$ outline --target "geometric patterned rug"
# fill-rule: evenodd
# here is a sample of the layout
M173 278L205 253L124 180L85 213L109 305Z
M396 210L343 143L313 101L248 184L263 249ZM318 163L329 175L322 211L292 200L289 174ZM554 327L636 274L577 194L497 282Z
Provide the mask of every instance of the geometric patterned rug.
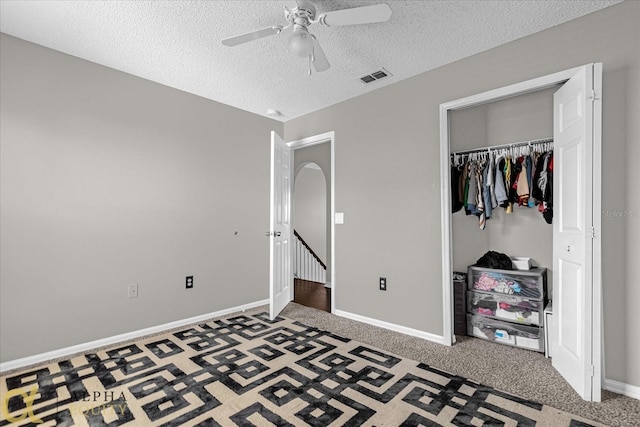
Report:
M2 406L0 425L83 426L375 426L597 426L601 425L551 407L520 398L428 366L282 317L270 322L267 313L250 315L237 315L79 356L0 377L0 395Z

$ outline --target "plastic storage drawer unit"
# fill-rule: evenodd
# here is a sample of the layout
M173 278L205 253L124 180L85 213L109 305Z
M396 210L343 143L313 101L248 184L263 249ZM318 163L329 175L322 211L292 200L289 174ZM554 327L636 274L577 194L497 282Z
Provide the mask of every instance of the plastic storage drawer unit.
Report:
M502 321L481 316L467 315L468 328L468 334L480 338L495 342L540 352L544 352L544 329L536 327L516 324Z
M472 314L484 316L523 324L543 326L543 301L539 300L525 298L509 295L500 295L493 293L489 293L474 291L469 291L467 295L467 311Z

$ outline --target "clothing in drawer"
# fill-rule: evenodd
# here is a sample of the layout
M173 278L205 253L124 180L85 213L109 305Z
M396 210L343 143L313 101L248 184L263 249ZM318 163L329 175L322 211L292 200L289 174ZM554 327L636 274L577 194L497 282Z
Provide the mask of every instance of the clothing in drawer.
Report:
M469 291L467 297L467 311L470 313L525 324L542 325L543 321L543 302L538 300L534 300L508 295L502 295L473 291Z
M473 290L508 295L512 295L525 298L541 300L545 297L546 279L546 269L534 269L529 272L522 272L516 271L487 269L476 267L470 267L468 277L469 290Z
M507 322L480 316L468 315L467 319L468 323L468 334L480 338L500 343L537 351L544 352L544 329L532 326L519 325Z

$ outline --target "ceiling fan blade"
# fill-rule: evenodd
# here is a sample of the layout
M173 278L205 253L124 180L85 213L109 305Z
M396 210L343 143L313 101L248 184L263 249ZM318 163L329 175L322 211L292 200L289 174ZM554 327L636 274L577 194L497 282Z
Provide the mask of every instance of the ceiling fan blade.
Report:
M328 26L338 26L353 25L373 23L384 22L390 19L392 12L390 8L387 4L380 4L355 8L334 11L323 14L320 18L320 22Z
M280 33L283 27L279 26L272 26L259 30L248 33L241 35L236 36L222 40L222 44L229 47L238 45L244 43Z
M327 59L325 54L316 38L312 34L313 44L313 52L312 61L314 68L317 72L321 72L325 71L331 67Z

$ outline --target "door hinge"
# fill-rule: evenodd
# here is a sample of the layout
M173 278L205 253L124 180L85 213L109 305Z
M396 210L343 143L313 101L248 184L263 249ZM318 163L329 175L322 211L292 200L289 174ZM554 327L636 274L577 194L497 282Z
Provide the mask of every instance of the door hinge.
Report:
M595 239L596 235L595 231L595 227L592 226L591 229L591 238L594 239Z
M592 95L588 98L593 102L597 101L595 100L600 100L600 97L599 97L594 89L592 89L591 94Z
M595 369L594 365L590 365L590 376L593 377L594 377L595 373Z

